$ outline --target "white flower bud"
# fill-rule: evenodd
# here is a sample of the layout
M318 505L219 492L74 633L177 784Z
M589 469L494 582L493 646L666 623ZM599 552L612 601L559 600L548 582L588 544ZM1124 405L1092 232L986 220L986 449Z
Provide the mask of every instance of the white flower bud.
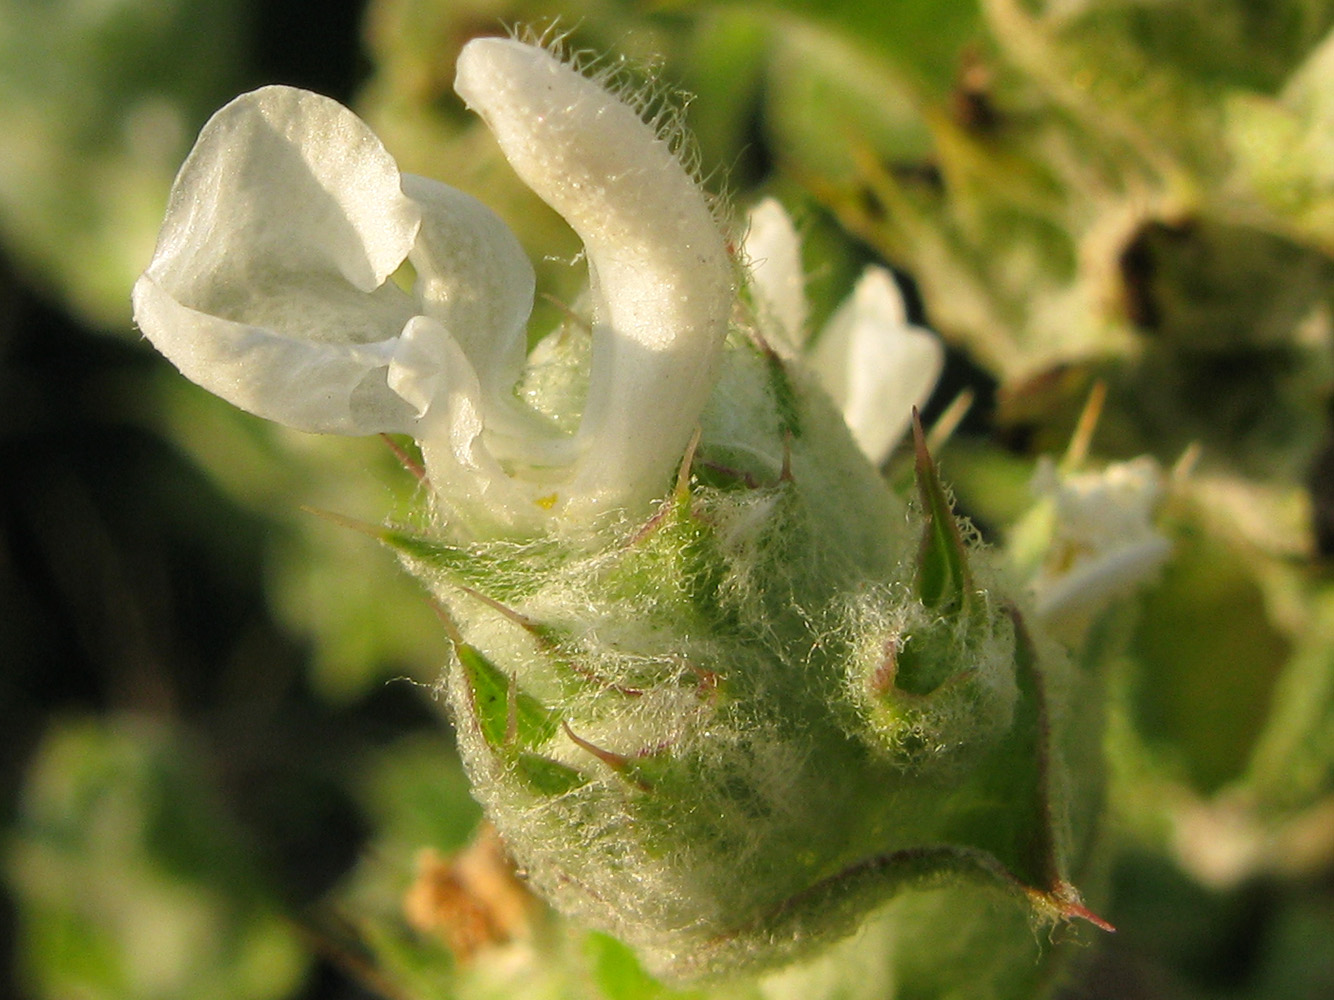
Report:
M863 453L876 466L883 464L908 429L912 410L925 404L940 377L944 360L943 346L933 334L908 322L902 296L892 275L883 268L868 267L848 301L841 305L823 330L812 336L806 328L808 310L796 231L780 203L769 197L753 208L743 252L751 264L751 288L761 330L785 357L804 356L839 409Z

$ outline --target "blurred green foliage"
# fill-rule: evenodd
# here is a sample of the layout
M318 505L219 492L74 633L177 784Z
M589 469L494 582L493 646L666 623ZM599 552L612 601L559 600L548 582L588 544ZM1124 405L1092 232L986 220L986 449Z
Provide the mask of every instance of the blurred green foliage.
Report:
M52 728L31 764L20 812L7 849L7 874L25 918L21 942L26 976L42 995L99 998L275 998L288 996L299 981L306 961L297 931L275 907L243 849L243 839L220 807L204 761L169 728L144 718L69 719Z
M817 323L869 259L885 260L916 283L915 312L948 340L952 359L930 417L966 387L978 400L941 460L962 504L999 547L1027 507L1035 455L1063 449L1092 384L1110 389L1089 461L1151 453L1169 465L1196 446L1164 513L1176 557L1139 603L1101 621L1088 657L1109 676L1113 864L1106 913L1121 933L1073 969L1065 996L1313 1000L1334 994L1334 600L1326 559L1334 533L1330 408L1334 371L1334 4L1320 0L931 0L740 3L501 0L377 0L346 10L362 19L363 72L343 68L342 84L405 167L475 192L510 221L534 257L545 292L532 329L539 334L579 292L578 247L560 222L512 177L486 133L451 93L454 56L472 34L559 19L573 48L616 53L695 94L689 113L704 175L740 211L764 192L782 196L802 226ZM418 485L384 444L302 437L229 410L130 343L128 288L149 255L171 177L204 117L242 86L293 68L272 53L300 47L305 66L328 40L255 34L318 17L305 6L165 0L4 1L0 7L0 219L6 268L0 353L0 439L6 465L0 571L7 767L4 864L23 983L33 997L668 997L889 997L893 987L865 956L883 930L875 924L815 967L722 989L677 995L652 982L620 943L535 915L527 938L464 964L401 916L419 848L463 850L478 819L429 692L448 647L429 605L371 540L301 508L377 523L404 511ZM99 332L76 332L41 301Z
M7 137L0 150L0 224L9 252L24 261L43 282L96 322L125 327L130 317L124 291L152 251L165 202L165 190L193 140L193 131L241 81L240 46L246 8L239 2L198 3L185 0L32 3L27 0L8 0L0 8L0 130Z

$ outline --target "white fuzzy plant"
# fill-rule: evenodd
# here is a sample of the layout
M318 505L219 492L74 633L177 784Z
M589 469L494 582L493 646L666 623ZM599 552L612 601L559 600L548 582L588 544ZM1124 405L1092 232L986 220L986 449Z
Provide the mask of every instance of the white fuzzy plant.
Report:
M419 442L430 487L420 525L380 533L447 610L456 654L443 682L475 793L534 889L566 915L629 941L656 974L675 981L718 979L779 966L822 949L885 905L901 907L893 978L914 995L1027 996L1050 979L1031 925L1093 918L1073 884L1089 866L1099 805L1097 694L1004 590L1000 573L956 518L918 429L914 496L895 496L876 469L939 374L940 346L906 323L891 277L874 270L809 351L796 235L776 202L757 207L738 253L669 138L641 120L635 105L544 46L486 37L463 48L455 87L487 124L519 177L567 220L586 246L591 316L526 349L535 274L514 236L487 207L445 184L399 172L390 154L353 113L315 94L274 86L241 96L209 121L177 178L156 255L134 290L135 317L147 337L190 379L255 414L315 433L408 433ZM390 279L407 261L416 275L410 291Z

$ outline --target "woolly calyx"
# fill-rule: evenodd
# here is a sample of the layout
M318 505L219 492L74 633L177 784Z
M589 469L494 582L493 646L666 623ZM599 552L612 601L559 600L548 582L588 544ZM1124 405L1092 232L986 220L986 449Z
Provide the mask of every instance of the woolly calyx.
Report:
M860 646L853 652L849 672L851 693L863 710L869 739L902 766L929 770L937 768L955 769L976 764L976 751L982 751L1011 727L1019 693L1015 667L1017 635L1009 612L993 587L978 586L969 553L914 411L913 426L921 532L912 587L892 598L875 589L856 598Z
M932 886L952 886L983 912L1001 898L1038 921L1090 916L1071 884L1090 847L1097 781L1071 779L1066 755L1087 756L1098 732L1064 710L1085 684L995 588L996 572L960 529L933 463L918 434L919 497L908 507L893 497L855 445L840 414L805 372L779 364L753 340L736 337L724 353L720 381L677 489L655 513L597 551L577 553L545 543L452 545L399 532L383 535L436 594L455 631L457 660L443 683L474 789L533 887L565 914L631 942L656 974L674 982L716 978L790 962L853 930L869 911ZM1019 970L1033 969L1035 939L1022 921L1023 933L1004 940ZM882 656L891 639L899 654L891 670Z

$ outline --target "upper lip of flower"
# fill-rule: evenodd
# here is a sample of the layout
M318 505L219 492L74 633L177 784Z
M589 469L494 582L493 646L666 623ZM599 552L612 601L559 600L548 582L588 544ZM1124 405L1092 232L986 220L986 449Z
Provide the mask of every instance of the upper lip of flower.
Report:
M351 434L402 431L419 439L432 485L451 511L478 530L540 531L556 522L584 523L601 511L639 508L663 491L712 387L732 302L731 262L706 200L667 142L613 94L542 48L505 38L470 41L459 58L457 90L491 127L512 165L529 186L562 214L585 243L590 270L594 328L589 395L577 434L559 434L512 392L524 369L535 273L515 238L499 218L476 199L439 182L400 173L391 155L362 121L330 99L287 87L268 87L239 97L210 119L176 180L155 256L133 291L136 321L151 341L191 379L250 412L305 430ZM410 293L389 279L407 259L417 274Z

